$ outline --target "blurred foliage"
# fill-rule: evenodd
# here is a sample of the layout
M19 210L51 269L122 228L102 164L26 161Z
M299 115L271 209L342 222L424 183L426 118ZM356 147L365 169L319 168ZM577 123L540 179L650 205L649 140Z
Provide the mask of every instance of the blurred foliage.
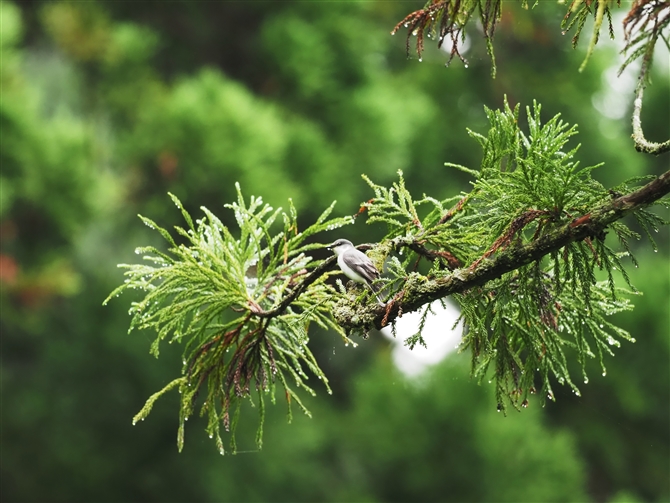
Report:
M390 366L385 342L374 336L356 349L344 348L335 335L315 330L310 345L335 391L332 401L309 400L314 419L299 416L287 426L284 406L268 406L264 452L220 457L198 424L186 427L193 440L179 456L174 441L176 396L156 406L148 423L131 426L131 419L149 394L166 385L181 353L168 345L157 363L146 355L155 334L140 332L127 337L127 308L120 301L102 309L100 303L121 277L114 264L131 260L134 246L156 242L147 229L136 225L137 212L169 225L179 219L165 192L175 193L192 213L202 204L215 211L234 198L234 181L276 206L291 196L306 222L314 221L327 202L337 198L336 215L352 215L371 194L359 175L364 172L385 186L403 169L409 190L442 198L467 184L467 176L443 167L445 161L474 166L479 155L464 129L481 130L485 120L482 104L498 109L506 92L511 103L539 101L548 117L560 112L564 121L579 124L584 166L606 161L595 176L607 187L635 175L656 174L667 168L667 159L646 157L631 149L628 103L623 114L605 114L592 108L601 96L612 92L611 75L620 67L616 47L597 47L583 73L576 72L585 54L572 50L559 28L565 9L543 2L530 12L514 4L504 13L496 32L497 79L492 80L484 44L471 43L468 70L457 64L443 68L448 55L427 45L422 63L406 60L403 40L388 33L409 9L403 3L284 3L176 2L161 4L126 2L1 2L1 57L0 290L2 362L1 500L8 501L386 500L523 501L622 501L668 501L670 468L668 348L668 233L659 234L659 254L641 254L631 281L644 292L633 312L618 315L638 342L613 358L606 376L593 379L580 398L567 391L556 403L504 418L489 407L492 390L467 381L464 363L452 357L423 380L406 383ZM642 111L650 136L660 140L670 137L668 68L655 67ZM384 230L356 224L346 236L355 242L375 240ZM253 449L253 423L239 433L239 450Z
M210 468L211 477L216 480L214 487L234 501L412 501L418 499L424 501L582 501L584 473L573 438L566 430L547 430L541 420L541 409L505 419L485 403L492 399L493 387L479 386L467 379L468 360L455 356L417 381L409 382L392 367L385 351L369 361L369 368L358 374L352 390L351 406L344 410L333 409L329 403L320 403L314 411L314 418L297 417L293 425L286 425L276 410L267 420L267 439L261 455L247 453L223 459ZM236 478L244 478L246 484L234 484ZM284 461L276 464L274 456L281 456ZM298 430L304 433L292 439Z

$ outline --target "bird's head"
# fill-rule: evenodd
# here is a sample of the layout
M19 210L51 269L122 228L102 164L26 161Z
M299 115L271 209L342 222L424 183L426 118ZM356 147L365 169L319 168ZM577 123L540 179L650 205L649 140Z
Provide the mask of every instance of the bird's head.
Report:
M348 249L353 247L353 244L349 240L343 239L338 239L325 248L332 250L336 255L340 255L340 254Z

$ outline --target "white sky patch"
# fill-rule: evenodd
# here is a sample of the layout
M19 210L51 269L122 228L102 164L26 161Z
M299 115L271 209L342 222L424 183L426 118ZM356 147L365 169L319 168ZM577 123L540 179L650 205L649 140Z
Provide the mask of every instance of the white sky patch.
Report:
M457 45L458 51L461 55L465 55L468 51L471 45L470 38L467 34L463 40L459 35L457 41ZM446 53L446 54L450 54L452 49L452 40L450 35L446 35L440 48L440 50Z
M381 333L393 343L392 357L395 365L402 373L409 377L413 377L419 375L429 366L437 364L458 347L462 336L462 322L453 328L460 314L458 308L448 300L444 302L444 308L439 301L432 302L431 306L433 313L428 315L422 334L427 347L417 344L412 351L404 343L405 339L417 333L423 309L416 312L406 313L396 321L396 331L398 338L394 338L390 327L382 328Z
M614 61L612 65L602 73L600 90L593 94L591 100L593 106L604 118L616 121L622 119L628 115L632 107L633 93L636 83L636 78L640 65L638 61L634 62L618 77L618 70L626 57L620 54ZM612 21L615 37L613 41L607 34L603 33L599 41L601 47L610 47L618 51L623 47L624 36L622 22L626 13L615 12ZM601 30L605 31L609 28L604 20Z

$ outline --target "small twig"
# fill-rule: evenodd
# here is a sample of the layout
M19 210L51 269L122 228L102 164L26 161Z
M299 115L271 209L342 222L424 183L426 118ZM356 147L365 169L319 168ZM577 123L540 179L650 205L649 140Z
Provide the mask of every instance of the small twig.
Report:
M470 193L461 198L457 204L451 209L438 221L438 225L444 224L454 216L458 212L464 207L471 195Z
M636 97L634 101L634 106L632 120L634 146L637 151L654 155L659 155L664 153L670 151L670 139L662 143L652 142L647 140L642 129L641 118L641 113L643 97L645 86L644 80L646 72L645 63L643 63L643 68L641 71L636 91Z
M498 238L484 254L470 265L469 269L472 270L476 268L482 260L484 260L497 251L508 244L515 235L531 222L541 215L546 215L547 212L540 210L529 210L518 217L514 219L505 233Z
M431 250L425 247L424 243L417 241L413 241L409 243L400 243L401 246L406 246L419 255L426 258L432 262L439 258L443 259L447 262L449 270L454 270L462 266L462 264L460 260L450 252L446 250Z
M295 288L288 293L276 307L267 311L261 310L254 312L255 315L264 318L272 318L283 314L287 307L297 298L313 283L334 266L336 259L335 255L325 260L300 282L297 284Z

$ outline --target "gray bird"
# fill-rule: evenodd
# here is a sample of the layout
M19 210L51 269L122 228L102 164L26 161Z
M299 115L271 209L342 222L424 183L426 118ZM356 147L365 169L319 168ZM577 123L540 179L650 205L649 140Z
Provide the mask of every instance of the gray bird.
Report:
M365 284L375 294L380 305L385 305L379 293L381 287L374 282L379 278L380 274L370 259L363 253L355 248L351 242L345 239L339 239L326 247L335 253L339 267L348 278L356 282Z

